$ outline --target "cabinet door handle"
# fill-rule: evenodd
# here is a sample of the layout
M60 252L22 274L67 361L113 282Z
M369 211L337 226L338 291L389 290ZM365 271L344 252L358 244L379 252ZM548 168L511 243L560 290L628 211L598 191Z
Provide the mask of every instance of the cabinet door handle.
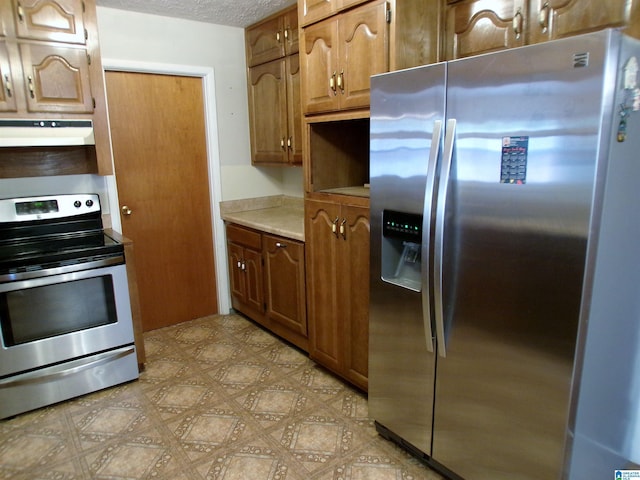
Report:
M280 242L276 242L275 246L278 248L285 248L288 246L285 244Z
M330 78L329 84L330 88L334 94L335 95L337 94L336 83L336 72L333 72L332 76Z
M292 147L292 137L290 137L292 136L288 137L287 142L287 146L291 151Z
M8 97L12 97L12 84L7 74L6 73L4 77L5 79L5 89Z
M289 36L289 30L288 28L284 30L284 36L285 40L288 40Z
M541 28L543 32L546 32L549 26L550 5L546 1L540 10L538 17L538 21Z
M339 231L342 236L345 241L346 239L346 230L345 226L347 221L346 218L344 218L340 225Z
M281 143L281 149L284 150L285 150L285 139L283 136L281 139L280 145Z
M281 40L281 35L279 30L277 33L276 31L276 40L279 44Z
M242 264L241 261L238 260L237 263L237 268L240 269L242 268Z
M518 39L521 37L523 24L523 16L520 9L519 8L516 14L513 19L513 29L515 34L515 38Z
M342 91L340 92L344 94L344 70L341 70L341 71L337 78L337 86Z
M28 76L28 86L30 94L31 99L35 98L35 90L32 76Z
M332 233L336 236L334 237L338 238L338 223L339 219L337 216L336 218L332 223Z
M21 4L22 3L18 3L17 9L18 19L20 23L24 22L24 10Z
M241 270L245 272L246 272L246 265L244 261L243 261L241 266Z

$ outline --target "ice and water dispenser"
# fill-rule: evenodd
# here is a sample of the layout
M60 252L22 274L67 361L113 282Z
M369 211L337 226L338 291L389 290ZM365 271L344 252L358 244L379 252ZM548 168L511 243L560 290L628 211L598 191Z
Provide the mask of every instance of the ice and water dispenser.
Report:
M421 258L422 224L423 219L422 215L388 210L383 210L383 219L382 260L381 264L382 272L382 280L417 292L421 291Z

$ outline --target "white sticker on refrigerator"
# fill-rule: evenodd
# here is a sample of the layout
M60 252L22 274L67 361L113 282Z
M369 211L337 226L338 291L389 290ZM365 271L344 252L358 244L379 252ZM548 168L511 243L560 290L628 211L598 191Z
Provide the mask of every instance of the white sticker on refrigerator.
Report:
M528 146L529 136L515 136L513 137L503 137L502 142L501 176L500 183L516 184L520 185L526 183L528 151Z

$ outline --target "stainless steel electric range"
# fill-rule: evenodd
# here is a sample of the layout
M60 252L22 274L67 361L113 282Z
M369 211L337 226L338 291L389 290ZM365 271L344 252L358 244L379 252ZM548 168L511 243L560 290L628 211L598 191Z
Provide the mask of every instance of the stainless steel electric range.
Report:
M0 199L0 419L138 378L138 372L123 245L104 233L99 195L94 194L66 194L52 196Z

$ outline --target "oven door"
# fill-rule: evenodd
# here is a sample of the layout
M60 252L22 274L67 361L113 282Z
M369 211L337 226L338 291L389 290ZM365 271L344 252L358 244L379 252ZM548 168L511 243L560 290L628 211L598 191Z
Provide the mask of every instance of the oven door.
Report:
M133 343L133 329L125 264L45 276L0 284L0 378L105 351Z

